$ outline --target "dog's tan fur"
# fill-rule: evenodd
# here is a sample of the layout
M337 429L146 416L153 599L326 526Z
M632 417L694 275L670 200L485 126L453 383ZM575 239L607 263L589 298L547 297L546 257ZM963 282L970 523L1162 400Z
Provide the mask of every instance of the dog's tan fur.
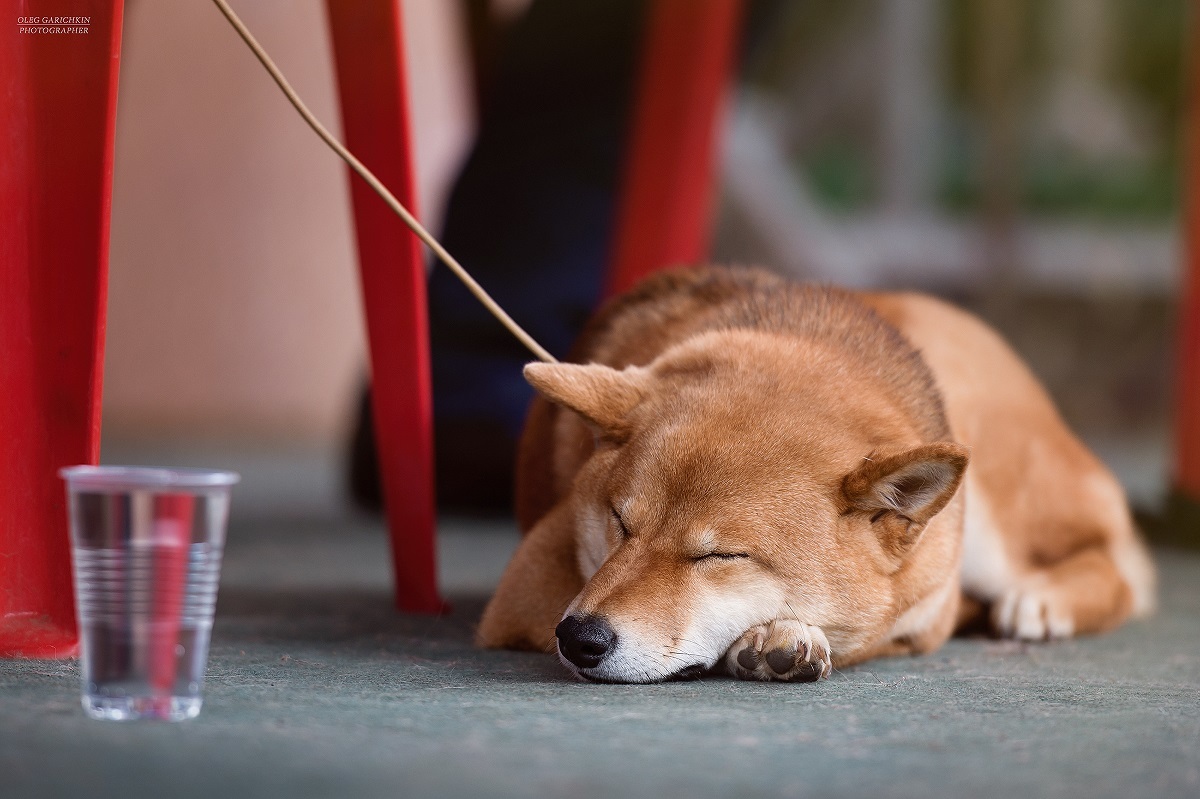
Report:
M1109 629L1153 604L1153 569L1135 533L1120 485L1064 426L1047 395L1011 350L980 321L937 300L915 294L859 294L792 283L764 271L707 268L659 274L604 309L587 328L569 365L530 364L525 375L539 392L522 441L518 466L517 518L526 534L479 626L479 642L486 647L554 649L556 624L567 615L602 617L616 632L615 648L595 667L566 666L588 679L642 682L720 665L744 679L811 679L874 656L933 651L961 624L986 608L1000 634L1037 640Z

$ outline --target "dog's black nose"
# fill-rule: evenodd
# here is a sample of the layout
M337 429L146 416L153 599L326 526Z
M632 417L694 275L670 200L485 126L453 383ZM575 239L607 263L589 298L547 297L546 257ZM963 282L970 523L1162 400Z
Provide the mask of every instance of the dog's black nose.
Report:
M572 663L581 668L589 668L597 666L616 645L617 636L606 620L597 616L570 616L562 620L556 628L555 632L558 639L558 647L563 656Z

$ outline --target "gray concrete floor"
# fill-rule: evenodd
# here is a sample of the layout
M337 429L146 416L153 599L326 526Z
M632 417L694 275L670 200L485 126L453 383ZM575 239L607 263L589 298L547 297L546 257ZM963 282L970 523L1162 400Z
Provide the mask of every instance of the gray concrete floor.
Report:
M958 639L933 656L878 661L840 672L820 684L764 685L721 679L648 686L585 685L570 681L552 656L476 651L470 643L473 624L517 537L509 525L447 521L441 536L442 573L455 610L443 618L403 616L391 611L385 537L376 521L332 516L289 519L234 512L202 714L191 722L122 724L88 720L79 708L77 664L70 661L0 661L0 797L22 797L695 796L946 797L1079 796L1200 796L1200 556L1161 550L1162 610L1155 618L1100 637L1042 646Z

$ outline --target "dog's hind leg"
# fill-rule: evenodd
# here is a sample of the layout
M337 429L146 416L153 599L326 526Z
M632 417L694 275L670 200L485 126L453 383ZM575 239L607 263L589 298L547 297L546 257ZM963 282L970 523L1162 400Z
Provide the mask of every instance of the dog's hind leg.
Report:
M1003 636L1026 640L1050 640L1109 630L1117 626L1129 617L1134 608L1133 594L1107 546L1097 545L1078 552L1047 568L1031 572L1006 591L992 604L991 617L994 628Z

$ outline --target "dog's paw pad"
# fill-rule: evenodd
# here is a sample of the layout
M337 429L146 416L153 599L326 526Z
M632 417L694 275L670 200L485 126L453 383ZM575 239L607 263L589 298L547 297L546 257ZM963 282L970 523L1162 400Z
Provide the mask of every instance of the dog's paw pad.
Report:
M801 651L779 649L768 651L766 656L767 664L771 670L780 675L786 675L795 669L803 660L804 653Z
M1030 641L1041 641L1068 638L1074 634L1074 621L1068 604L1053 587L1042 583L1032 583L1009 590L992 607L992 622L998 633L1004 637Z
M828 643L820 628L789 620L778 620L768 625L762 625L746 632L730 649L726 658L727 666L733 675L743 679L809 682L827 676L832 671Z
M759 656L757 651L751 647L746 647L737 653L737 664L742 668L748 672L752 672L758 668L759 664Z

